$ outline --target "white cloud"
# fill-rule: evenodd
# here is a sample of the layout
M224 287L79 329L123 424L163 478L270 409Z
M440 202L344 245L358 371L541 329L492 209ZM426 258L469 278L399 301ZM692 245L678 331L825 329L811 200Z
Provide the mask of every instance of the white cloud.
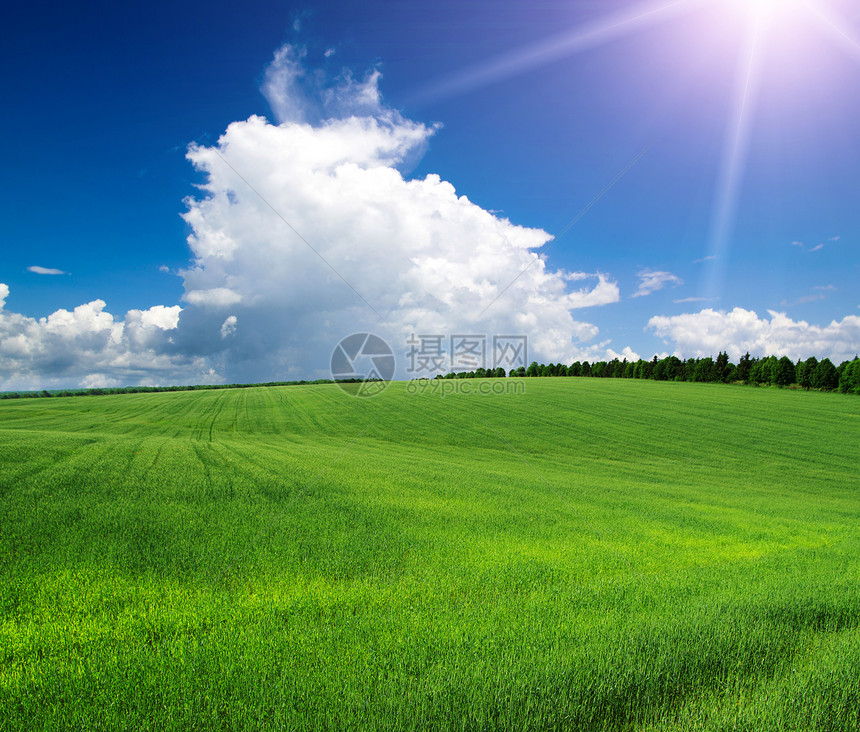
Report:
M171 339L178 331L181 308L158 306L145 310L130 310L122 321L107 312L103 301L95 300L70 310L60 309L46 317L36 319L0 308L0 389L30 389L54 386L99 386L144 383L183 383L206 378L207 367L203 359L182 354L173 348ZM0 284L0 305L10 291L6 284Z
M42 275L64 275L69 274L63 270L52 268L47 268L39 266L29 266L27 269L29 272Z
M5 304L5 300L8 296L10 292L8 286L4 283L0 283L0 311L4 308Z
M185 293L184 298L191 304L204 307L221 308L230 306L242 302L243 296L239 293L226 287L217 287L208 289L190 290Z
M175 306L169 307L158 305L144 311L134 310L130 311L130 315L133 313L135 318L139 312L140 321L143 327L153 326L165 330L171 330L178 327L179 317L182 310L181 306Z
M703 263L708 261L712 261L717 259L716 255L709 255L695 260L691 263L696 264Z
M833 236L835 237L830 237L824 242L818 244L810 248L806 249L804 242L798 241L792 241L790 245L803 249L809 253L816 252L822 250L829 241L835 243L840 241L841 236Z
M860 350L860 316L849 316L825 326L810 324L805 321L794 321L783 313L768 311L770 319L760 317L753 311L737 308L729 312L710 309L670 317L656 316L649 320L648 327L667 343L674 342L676 355L687 357L701 357L715 354L724 349L736 360L747 351L756 356L775 355L786 355L794 360L811 356L828 357L837 362L851 358Z
M805 304L825 299L825 295L819 293L815 294L811 294L799 297L793 301L782 300L781 304L783 307L787 307L796 305Z
M300 82L305 74L303 60L306 55L306 50L287 44L277 50L272 61L266 70L261 90L269 103L279 122L288 121L305 121L305 111L303 107L296 104L297 100L302 99L303 95L300 89ZM299 20L295 19L294 25L299 24Z
M234 314L225 319L220 329L221 338L226 338L236 333L238 319Z
M702 297L686 297L688 298L674 299L672 303L679 304L698 302L702 302L711 301L716 298Z
M270 378L292 367L306 372L326 365L333 346L343 335L362 330L377 332L403 352L410 333L522 333L530 335L530 351L547 360L571 359L599 334L596 326L574 320L570 311L619 301L618 285L605 274L553 272L535 250L551 239L545 231L518 226L477 206L436 174L417 180L405 179L399 171L424 150L437 127L416 123L383 106L378 90L379 72L371 72L362 83L345 74L334 86L317 83L319 100L312 99L299 81L310 75L300 68L301 52L288 46L277 53L263 88L282 124L274 125L259 116L231 124L213 148L193 147L187 156L206 177L203 197L187 200L193 263L184 273L187 303L221 310L219 329L229 306L243 324L227 342L227 366L253 378ZM594 284L569 293L567 280L595 279ZM316 123L308 122L321 110L329 115ZM250 362L249 354L266 354ZM228 380L240 378L231 371Z
M664 271L654 271L646 268L637 272L640 282L637 290L631 297L637 297L646 296L664 288L666 285L671 284L677 286L684 283L681 279L670 272Z
M591 289L583 288L569 294L567 298L568 307L573 309L597 306L614 303L620 301L620 293L617 283L611 281L602 273L591 275L584 273L573 273L573 277L565 277L565 279L573 279L577 280L587 278L596 277L599 283Z
M608 349L607 354L610 360L617 357L619 360L636 361L640 360L641 356L629 347L624 347L620 353L616 352L612 349Z
M553 271L536 251L552 238L545 231L519 226L478 206L437 175L411 180L403 175L418 160L439 127L409 120L382 103L377 69L358 81L347 71L331 83L304 67L305 51L287 45L277 52L261 88L280 122L274 125L259 115L231 124L213 147L190 146L187 157L205 179L199 196L186 200L192 259L183 271L185 308L158 306L115 319L100 300L38 320L0 310L0 386L19 389L31 384L241 382L326 376L332 348L345 334L372 331L389 340L399 358L402 377L409 335L416 333L528 334L530 358L554 362L613 357L609 340L597 341L598 327L572 318L571 310L617 302L619 286L607 275ZM587 285L569 292L571 280Z
M813 288L813 293L798 297L798 298L793 301L783 300L780 304L785 307L796 305L805 304L817 301L823 300L827 297L827 293L835 292L838 289L833 285L826 285L824 286L817 286Z

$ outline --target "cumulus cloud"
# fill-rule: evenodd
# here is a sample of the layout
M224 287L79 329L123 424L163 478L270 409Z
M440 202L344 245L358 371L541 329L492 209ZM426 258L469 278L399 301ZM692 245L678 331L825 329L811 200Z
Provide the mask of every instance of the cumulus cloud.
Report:
M824 326L793 320L783 313L768 311L770 318L760 318L756 312L735 307L730 313L711 309L669 317L656 315L649 320L648 327L667 343L674 342L676 355L687 357L705 357L725 349L735 360L747 352L755 356L775 355L788 356L794 360L814 355L820 358L826 356L837 362L852 358L860 349L860 317L850 315Z
M545 231L519 226L476 205L437 175L409 180L400 172L425 149L438 127L410 121L384 106L378 87L380 75L376 69L359 82L347 73L328 87L303 68L303 52L287 45L276 54L262 88L281 124L257 116L231 124L214 147L192 146L187 157L206 178L202 196L187 201L193 262L183 273L187 299L201 323L207 318L221 328L229 308L243 324L227 342L226 367L262 379L293 368L303 373L325 364L334 344L344 335L361 330L376 332L403 349L411 333L523 333L531 336L530 351L547 359L573 358L599 334L595 325L574 320L570 311L619 301L618 285L605 274L570 273L551 269L535 250L552 239ZM581 289L567 291L571 279L595 280ZM305 80L312 76L316 97L309 94Z
M681 279L672 273L665 271L655 271L648 269L644 269L637 272L640 282L637 290L631 297L637 297L646 296L664 288L667 285L677 286L684 283Z
M114 318L100 300L38 320L4 312L0 335L0 378L6 386L61 380L78 384L216 381L238 382L327 376L331 350L343 336L362 331L378 333L402 356L412 334L527 334L530 357L553 362L612 357L615 353L593 324L574 319L572 311L619 301L618 285L607 275L553 270L536 250L552 239L544 230L520 226L475 204L436 174L413 180L406 177L440 126L412 121L384 105L379 89L380 71L374 68L360 80L347 71L331 81L306 67L306 51L291 45L278 49L261 86L278 124L258 115L230 124L214 146L191 145L186 157L204 177L200 195L186 199L191 261L178 273L184 282L183 308L159 306ZM403 358L397 376L405 376ZM571 291L572 280L583 284Z
M567 300L569 308L573 309L604 305L620 301L620 291L616 282L610 280L606 275L599 273L592 275L585 273L577 272L566 276L565 279L580 280L596 277L599 282L592 288L582 288L569 294Z
M10 289L0 282L0 389L31 389L55 386L100 386L136 383L184 383L190 380L219 381L205 361L176 352L171 340L179 327L180 306L155 306L146 310L130 310L121 321L105 310L105 301L97 300L78 306L72 310L60 309L46 317L37 319L5 310L3 303Z
M34 265L27 268L29 272L42 275L64 275L69 274L62 270L54 268L47 268L39 266Z

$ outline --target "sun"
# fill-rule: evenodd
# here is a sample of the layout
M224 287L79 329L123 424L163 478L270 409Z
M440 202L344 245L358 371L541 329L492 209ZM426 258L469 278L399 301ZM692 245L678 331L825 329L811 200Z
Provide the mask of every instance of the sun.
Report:
M746 10L759 18L764 18L768 19L787 14L796 10L800 4L800 0L737 0Z

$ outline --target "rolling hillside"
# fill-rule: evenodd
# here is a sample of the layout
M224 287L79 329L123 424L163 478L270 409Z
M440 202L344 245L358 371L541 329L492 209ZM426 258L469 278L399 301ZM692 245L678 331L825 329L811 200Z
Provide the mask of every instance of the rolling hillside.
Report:
M38 728L283 729L860 729L860 401L826 393L628 380L534 379L518 394L411 394L403 382L370 399L353 398L334 385L8 401L0 409L0 729Z

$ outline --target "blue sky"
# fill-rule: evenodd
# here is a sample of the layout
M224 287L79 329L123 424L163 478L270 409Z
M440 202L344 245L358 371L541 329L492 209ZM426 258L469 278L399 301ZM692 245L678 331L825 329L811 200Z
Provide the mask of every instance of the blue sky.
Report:
M0 205L0 297L8 289L0 321L0 388L321 376L337 339L361 327L383 333L398 351L411 327L434 332L526 332L535 357L547 360L672 353L697 356L721 347L847 358L860 348L860 135L860 8L846 0L633 2L251 2L228 3L57 4L9 9L0 48L6 187ZM431 257L426 243L388 242L376 270L350 269L348 248L338 249L341 235L366 260L373 256L373 241L352 238L364 213L323 225L289 203L328 189L332 211L343 212L347 187L314 190L315 159L287 198L268 205L300 232L376 310L370 312L305 246L265 243L249 224L253 196L236 181L216 181L212 158L185 159L190 145L212 150L230 125L254 116L302 126L322 148L333 143L322 134L350 116L383 121L399 135L419 124L424 131L390 159L346 161L369 169L379 165L419 182L433 174L512 229L500 229L470 208L468 224L443 230L459 242ZM265 139L287 160L304 137L236 127L230 170L262 188L290 170L265 168L266 155L241 143ZM546 278L530 280L505 308L503 294L488 320L464 318L499 294L525 263L513 226L559 233L593 203L561 237L528 250L543 255ZM405 221L421 222L415 190L382 188L365 203L409 238ZM273 72L273 54L286 47L293 88L261 92ZM485 225L491 268L456 259ZM235 189L241 205L221 208L204 200ZM368 133L340 127L337 139L360 147ZM440 295L438 288L478 269L473 281ZM284 300L268 272L282 272L283 289L298 293ZM229 255L211 248L218 236L231 240ZM382 94L369 105L355 101L368 90ZM413 298L409 283L419 282L424 297Z

